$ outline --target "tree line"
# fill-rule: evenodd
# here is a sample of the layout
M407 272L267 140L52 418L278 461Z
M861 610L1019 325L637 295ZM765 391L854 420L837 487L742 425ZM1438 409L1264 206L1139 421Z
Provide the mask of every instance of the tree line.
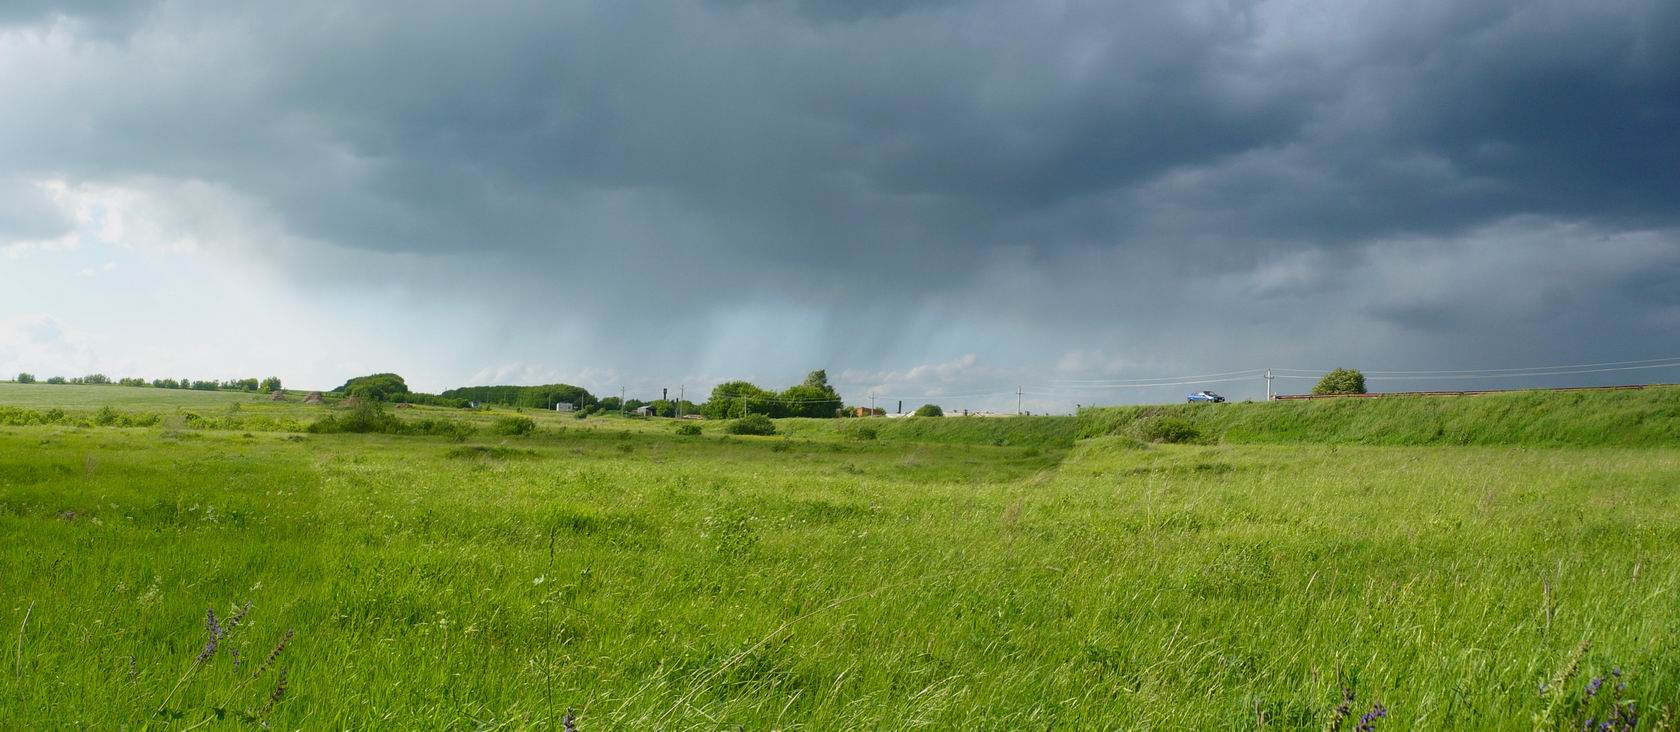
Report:
M76 377L51 376L40 383L34 374L22 372L15 377L15 383L26 384L43 383L50 384L105 385L210 391L226 390L252 392L270 392L283 390L282 383L279 377L210 380L178 379L168 378L147 380L142 378L121 378L114 380L104 374L97 373Z
M819 369L809 373L803 382L789 387L779 392L768 390L744 380L725 382L713 388L706 402L700 405L700 414L709 419L735 419L751 414L762 414L773 418L784 417L834 417L844 413L844 405L841 397L828 382L826 370Z

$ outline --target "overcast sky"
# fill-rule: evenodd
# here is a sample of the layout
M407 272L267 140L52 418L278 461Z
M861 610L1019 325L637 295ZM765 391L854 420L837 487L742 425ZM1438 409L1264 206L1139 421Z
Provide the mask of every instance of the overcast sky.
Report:
M485 383L575 382L601 394L686 386L691 397L730 377L780 388L824 367L849 399L938 396L948 407L1013 408L1018 384L1030 409L1182 397L1188 387L1094 390L1063 380L1167 377L1260 368L1419 370L1529 367L1680 356L1680 4L1669 0L1426 0L1418 1L738 0L353 4L11 0L0 4L0 373L222 378L279 375L291 386L329 388L360 372L397 371L419 390ZM1494 381L1374 382L1381 389L1680 381L1680 367ZM1210 383L1237 398L1260 396L1262 381Z

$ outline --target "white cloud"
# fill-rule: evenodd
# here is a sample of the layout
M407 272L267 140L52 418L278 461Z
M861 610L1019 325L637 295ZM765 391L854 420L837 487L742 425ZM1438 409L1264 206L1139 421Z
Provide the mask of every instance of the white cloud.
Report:
M73 376L96 372L101 369L101 360L92 345L92 336L75 330L53 317L43 314L30 314L0 320L0 373L8 378L19 372L28 372L44 378L50 375Z

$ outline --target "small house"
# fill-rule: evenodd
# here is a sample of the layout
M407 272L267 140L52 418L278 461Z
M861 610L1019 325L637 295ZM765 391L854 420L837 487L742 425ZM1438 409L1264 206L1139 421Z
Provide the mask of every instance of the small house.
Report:
M576 406L574 404L567 402L557 402L554 407L555 411L560 412L571 412L576 410Z
M648 405L644 405L635 409L634 413L639 416L652 416L654 410L652 406Z

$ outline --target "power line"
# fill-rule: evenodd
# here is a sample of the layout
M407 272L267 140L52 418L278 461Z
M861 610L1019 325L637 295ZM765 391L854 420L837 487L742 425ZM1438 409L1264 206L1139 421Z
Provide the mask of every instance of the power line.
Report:
M1235 372L1249 374L1245 376L1228 378L1214 378L1204 379L1192 377L1188 380L1158 383L1115 384L1099 385L1072 385L1056 384L1055 387L1060 388L1089 390L1094 389L1131 389L1161 387L1244 381L1249 381L1260 376L1262 370L1256 370L1249 372Z
M1190 376L1179 376L1125 379L1052 379L1050 383L1067 385L1084 384L1107 385L1125 385L1138 384L1147 385L1147 382L1155 382L1167 380L1176 381L1207 379L1234 376L1258 376L1264 369L1247 369L1243 370Z
M1655 364L1659 362L1680 362L1680 356L1672 357L1584 364L1488 369L1426 370L1360 370L1367 375L1420 375L1443 374L1490 374L1533 371L1593 368L1600 367L1622 366L1634 364ZM1273 370L1284 371L1309 372L1318 374L1327 373L1329 369L1293 369L1281 368Z

